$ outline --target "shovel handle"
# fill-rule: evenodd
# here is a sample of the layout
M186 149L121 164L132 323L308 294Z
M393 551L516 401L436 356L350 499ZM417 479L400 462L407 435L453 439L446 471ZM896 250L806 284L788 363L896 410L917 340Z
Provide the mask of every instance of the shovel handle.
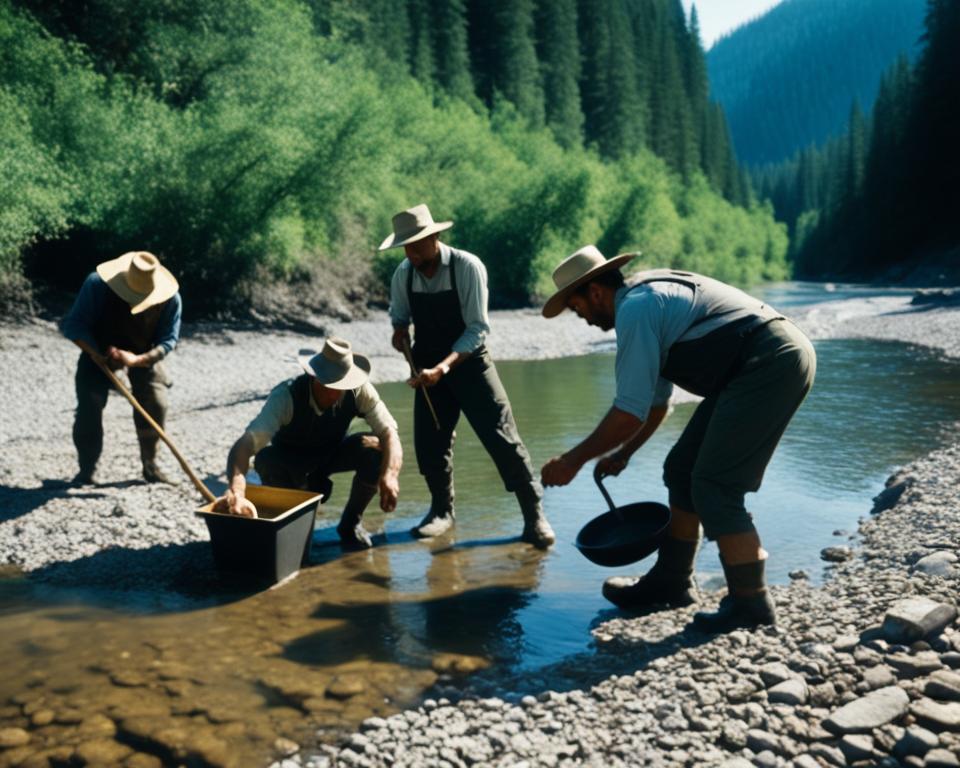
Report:
M615 513L622 521L622 514L613 502L611 497L603 484L601 475L599 469L599 465L595 465L593 475L594 479L609 508L610 512Z
M171 451L196 488L208 502L216 502L216 497L196 475L173 443L162 428L141 405L112 370L99 359L94 357L94 361L118 390L158 434Z

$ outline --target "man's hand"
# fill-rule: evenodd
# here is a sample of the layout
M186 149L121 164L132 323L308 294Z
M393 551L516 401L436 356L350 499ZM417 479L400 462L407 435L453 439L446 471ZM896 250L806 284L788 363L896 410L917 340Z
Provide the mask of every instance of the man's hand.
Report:
M551 459L541 468L541 481L544 486L564 486L570 483L578 473L582 466L565 454Z
M629 460L629 456L625 455L621 449L598 460L596 467L596 472L599 477L613 476L617 476L627 467Z
M107 364L113 370L126 367L139 367L142 357L129 351L120 349L112 346L107 348Z
M387 472L379 480L380 507L383 512L392 512L396 509L399 493L399 485L397 473L391 472Z
M410 337L408 327L395 327L392 338L392 344L393 348L400 352L404 352L410 345Z

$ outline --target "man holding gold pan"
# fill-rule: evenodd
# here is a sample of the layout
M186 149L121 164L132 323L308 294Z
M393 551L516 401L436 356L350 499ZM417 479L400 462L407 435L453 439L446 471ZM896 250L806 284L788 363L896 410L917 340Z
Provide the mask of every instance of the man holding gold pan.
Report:
M547 462L541 470L545 486L568 485L587 461L600 456L599 475L618 475L633 454L651 436L666 415L673 383L703 398L664 464L664 480L669 492L671 522L654 567L640 579L611 578L604 584L603 595L620 607L637 610L690 605L697 599L693 576L701 524L707 537L717 540L728 590L716 613L696 613L694 625L712 633L775 624L774 607L765 587L764 566L767 555L744 503L745 493L758 490L766 467L784 431L812 385L817 361L811 343L795 325L760 301L725 283L688 272L660 270L639 273L629 287L619 269L638 254L624 254L608 260L593 246L586 246L562 262L552 274L557 290L542 309L548 319L569 308L590 325L617 332L616 397L611 408L592 434L566 453Z
M371 548L371 537L362 524L362 516L371 499L379 492L381 510L391 513L396 507L399 490L398 478L402 462L402 451L396 422L368 379L371 367L368 358L353 353L350 342L330 337L319 354L303 349L298 359L304 374L275 386L261 410L230 450L227 462L228 490L220 504L225 512L251 517L256 512L245 496L247 471L254 455L256 470L265 485L315 491L328 496L332 487L330 474L354 471L351 489L337 529L343 549L352 550ZM352 420L360 415L373 432L348 434Z

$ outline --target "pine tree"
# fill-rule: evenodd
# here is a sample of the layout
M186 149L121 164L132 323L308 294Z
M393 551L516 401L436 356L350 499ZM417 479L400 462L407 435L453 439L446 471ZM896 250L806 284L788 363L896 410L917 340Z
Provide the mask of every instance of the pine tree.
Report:
M477 103L470 67L466 18L466 8L464 0L434 0L433 5L435 16L435 60L437 81L450 95L472 103Z
M584 116L580 104L580 92L578 82L581 72L581 59L577 29L577 15L576 0L538 0L536 11L537 53L540 61L543 80L546 121L560 144L565 147L579 146L583 139Z
M434 56L434 43L431 33L433 22L430 0L408 0L409 19L411 32L410 39L410 70L414 77L428 88L434 86L436 82L436 64Z
M497 28L496 47L498 54L494 87L515 105L519 113L535 126L542 125L544 121L544 96L534 42L533 0L498 0L490 3Z

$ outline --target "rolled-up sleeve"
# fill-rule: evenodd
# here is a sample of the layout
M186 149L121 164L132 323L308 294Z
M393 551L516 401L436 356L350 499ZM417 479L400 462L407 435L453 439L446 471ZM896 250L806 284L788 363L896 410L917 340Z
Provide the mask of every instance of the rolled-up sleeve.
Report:
M618 310L616 319L617 349L615 368L616 386L615 407L631 414L642 420L646 420L651 406L655 400L655 393L663 391L659 386L660 354L660 335L656 326L661 317L655 297L643 300L637 300L622 304Z
M358 410L373 432L377 436L385 439L389 430L398 431L398 426L396 421L372 384L366 382L355 393L356 401Z
M72 341L83 340L94 349L98 348L93 331L96 320L97 313L103 301L102 292L109 289L99 276L94 272L86 278L68 314L61 320L60 330L63 335Z
M259 413L248 425L245 431L253 437L254 454L258 452L269 443L280 428L290 423L293 417L293 400L290 390L290 382L283 382L273 388Z
M460 267L456 275L461 311L466 328L452 346L453 351L463 354L471 354L482 346L490 329L487 307L488 301L487 272L482 262L477 258L460 257L452 268Z
M406 277L409 267L404 268L404 264L409 264L404 260L396 269L391 280L390 307L389 313L393 326L406 327L411 323L411 315L409 299L407 295Z
M164 357L177 346L181 325L182 301L179 293L176 293L165 305L158 323L153 342L154 346L162 347Z

